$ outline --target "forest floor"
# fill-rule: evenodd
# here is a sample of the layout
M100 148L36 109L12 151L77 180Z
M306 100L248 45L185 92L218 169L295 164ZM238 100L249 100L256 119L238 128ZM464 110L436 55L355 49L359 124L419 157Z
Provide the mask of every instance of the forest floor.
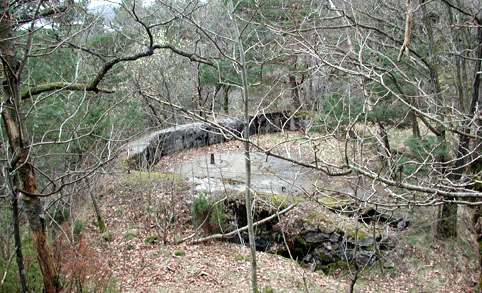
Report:
M112 292L249 292L250 274L249 249L240 245L218 241L213 241L200 244L191 244L190 239L175 245L176 240L191 236L194 232L191 222L192 193L189 184L181 183L176 174L167 175L176 165L205 153L216 151L241 151L241 145L235 141L164 157L151 174L142 174L120 170L115 174L103 177L94 190L100 199L100 204L109 232L105 234L99 234L93 210L87 204L78 219L85 223L81 237L94 257L86 258L85 265L95 266L95 271L103 271L108 281L101 282L102 277L84 278L85 287L94 288L98 287L107 288ZM407 211L411 226L397 235L397 246L380 262L361 272L355 286L355 292L475 292L479 274L474 238L468 227L469 210L461 209L460 226L461 234L457 240L439 241L432 236L436 212L435 208L420 208ZM348 292L354 271L339 269L328 274L308 271L289 258L267 253L257 252L259 289L263 292ZM69 276L69 266L64 265L65 274ZM269 139L269 135L258 139Z

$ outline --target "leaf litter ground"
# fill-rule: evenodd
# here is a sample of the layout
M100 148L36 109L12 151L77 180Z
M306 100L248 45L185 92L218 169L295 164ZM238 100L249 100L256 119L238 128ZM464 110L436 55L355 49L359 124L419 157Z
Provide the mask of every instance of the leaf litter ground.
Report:
M250 271L249 252L247 248L234 244L216 241L195 245L189 243L173 244L173 240L190 235L194 232L190 220L190 207L192 195L189 189L178 188L175 184L158 184L147 181L129 179L132 175L124 173L105 177L99 190L102 195L101 206L113 240L106 243L98 233L92 216L85 232L93 240L93 245L108 265L116 281L116 288L123 292L248 292ZM441 242L433 239L425 226L414 225L398 236L398 245L385 261L393 262L393 268L382 268L381 264L362 274L355 288L357 292L472 292L477 280L477 264L474 257L474 247L459 245L453 242ZM338 271L332 275L310 272L293 261L277 255L258 252L258 276L261 290L280 292L322 292L347 292L351 275L345 271ZM154 172L172 172L174 166L203 154L219 151L242 151L242 146L237 141L196 149L164 157L155 168ZM162 211L175 208L176 223L167 229L167 244L159 240L147 241L160 233L154 217L162 217ZM174 193L176 203L186 203L167 205L164 210L151 206L173 198L168 195ZM273 135L262 136L257 139L265 144L273 140ZM290 151L300 151L298 146L290 146ZM330 142L330 147L336 149L336 145ZM430 218L431 211L423 213ZM177 251L183 251L185 255L178 255ZM418 221L426 224L426 218ZM416 229L424 229L422 234ZM466 239L470 244L474 239Z

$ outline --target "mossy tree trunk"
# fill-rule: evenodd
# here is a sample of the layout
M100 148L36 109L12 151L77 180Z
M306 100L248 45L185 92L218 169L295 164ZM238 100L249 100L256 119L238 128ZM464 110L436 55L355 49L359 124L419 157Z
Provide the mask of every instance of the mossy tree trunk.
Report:
M29 292L27 278L26 278L23 255L20 228L20 217L18 201L18 194L13 187L17 185L13 182L17 180L12 180L11 176L7 175L6 177L12 198L13 223L14 231L14 235L16 254L16 258L19 275L20 281L22 288L22 292ZM8 170L9 173L12 170Z
M100 233L104 233L107 232L107 229L104 218L101 211L97 200L94 194L90 185L90 183L87 179L88 191L91 198L94 209L96 215L98 228Z
M24 194L23 199L24 209L28 219L30 231L35 249L36 248L38 261L41 271L46 292L56 292L58 288L58 276L56 268L54 264L44 219L44 214L42 202L40 197L33 165L28 155L29 151L28 140L25 135L21 136L21 134L25 134L24 127L19 127L23 124L21 111L14 111L21 107L17 104L12 102L13 98L11 96L5 104L6 108L2 114L3 119L9 140L13 155L15 156L11 162L12 168L17 170L19 178L19 182L15 187Z
M225 114L229 114L229 92L231 88L231 86L229 85L223 85L223 110Z

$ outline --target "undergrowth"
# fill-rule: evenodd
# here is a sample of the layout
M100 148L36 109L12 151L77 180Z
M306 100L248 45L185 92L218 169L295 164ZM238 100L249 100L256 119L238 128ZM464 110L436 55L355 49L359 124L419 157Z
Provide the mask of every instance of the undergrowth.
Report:
M26 275L28 285L31 292L42 292L43 286L43 282L41 272L36 257L36 251L29 233L23 233L22 242L22 249L24 260L25 275ZM0 288L0 293L21 292L22 289L19 277L17 262L14 255L8 255L6 258L3 252L0 256L0 263L1 273L0 278L4 278ZM13 254L14 250L12 249L9 253ZM7 265L9 261L10 259L10 265ZM4 270L8 267L8 270Z
M91 241L81 235L77 235L76 240L68 239L64 234L60 234L55 238L54 249L54 256L60 273L62 289L66 292L116 292L116 282L112 275L112 273L105 261L103 255L95 249ZM64 224L64 231L68 231L67 224Z

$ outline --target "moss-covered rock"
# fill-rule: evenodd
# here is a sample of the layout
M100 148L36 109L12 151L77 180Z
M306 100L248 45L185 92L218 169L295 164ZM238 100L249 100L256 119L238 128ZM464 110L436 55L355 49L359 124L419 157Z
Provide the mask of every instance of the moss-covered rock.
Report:
M344 231L340 229L336 232L343 234L347 235L345 236L347 237L353 241L356 239L360 240L364 240L370 238L372 235L368 233L361 229L354 227L349 227Z
M150 235L152 236L148 236L144 241L145 243L149 245L153 245L158 243L160 239L158 235Z
M186 253L184 249L177 249L179 250L175 250L174 253L175 256L185 256Z
M319 203L324 206L332 209L336 209L338 210L347 208L350 203L349 199L345 196L321 196L316 199L318 203Z

